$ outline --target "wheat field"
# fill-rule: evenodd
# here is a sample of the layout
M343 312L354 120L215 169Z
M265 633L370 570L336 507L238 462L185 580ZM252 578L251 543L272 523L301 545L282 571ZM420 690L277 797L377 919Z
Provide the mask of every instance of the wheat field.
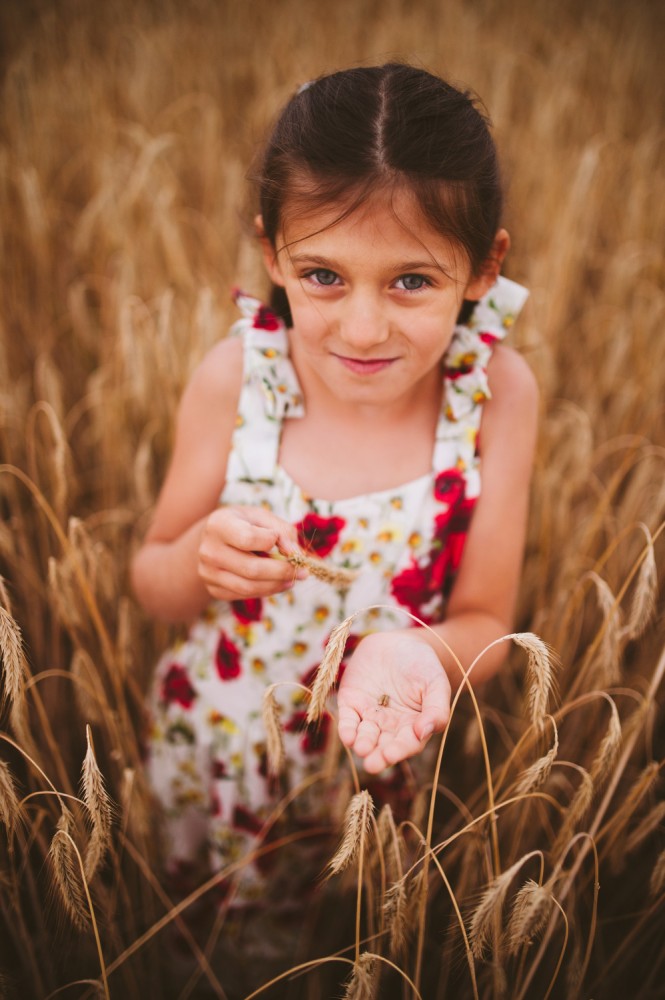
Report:
M175 904L160 877L154 815L142 780L140 722L151 666L171 634L143 617L129 591L127 563L145 528L168 459L175 409L190 371L234 319L230 288L266 289L249 225L254 210L246 175L270 118L299 84L332 68L403 58L479 93L491 115L507 179L507 223L514 243L504 273L531 288L531 299L511 338L535 370L541 390L541 422L523 586L508 666L481 691L460 693L431 783L417 797L405 824L376 809L363 785L341 789L329 836L335 873L316 911L317 944L303 948L300 969L251 995L294 998L636 998L662 997L665 963L664 634L659 582L665 549L665 354L664 13L650 0L340 0L326 8L309 0L107 0L5 0L0 8L0 257L0 653L0 998L230 996L215 958L225 934L223 909L209 927L195 918L213 884ZM166 958L175 940L190 969L177 989Z

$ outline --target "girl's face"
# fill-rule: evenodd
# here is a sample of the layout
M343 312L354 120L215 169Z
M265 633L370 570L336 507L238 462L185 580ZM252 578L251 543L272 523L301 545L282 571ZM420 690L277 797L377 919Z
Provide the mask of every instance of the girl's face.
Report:
M285 289L293 315L290 352L306 393L308 388L343 403L384 407L410 405L427 393L440 391L440 361L450 342L463 299L479 300L493 283L509 243L505 230L497 234L494 263L480 278L472 278L467 257L425 221L408 191L399 191L392 197L379 193L348 216L335 223L345 206L333 205L305 216L289 217L287 204L277 250L264 238L264 257L272 281Z

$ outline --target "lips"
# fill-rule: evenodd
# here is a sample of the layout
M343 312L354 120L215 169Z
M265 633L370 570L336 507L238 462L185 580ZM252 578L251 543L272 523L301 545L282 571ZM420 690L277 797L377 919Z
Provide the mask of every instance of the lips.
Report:
M372 375L384 370L393 364L396 359L392 358L368 359L367 360L333 354L342 364L346 368L353 373L363 375Z

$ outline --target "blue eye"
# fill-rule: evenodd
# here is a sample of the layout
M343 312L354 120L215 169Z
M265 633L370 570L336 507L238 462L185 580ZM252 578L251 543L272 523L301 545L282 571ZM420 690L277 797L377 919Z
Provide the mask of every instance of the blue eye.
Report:
M337 276L335 272L327 269L318 269L309 273L308 277L313 278L318 285L325 286L331 286L335 284L337 280Z
M401 276L397 281L398 285L400 283L404 290L409 291L417 291L430 284L427 278L422 275L416 274L407 274Z

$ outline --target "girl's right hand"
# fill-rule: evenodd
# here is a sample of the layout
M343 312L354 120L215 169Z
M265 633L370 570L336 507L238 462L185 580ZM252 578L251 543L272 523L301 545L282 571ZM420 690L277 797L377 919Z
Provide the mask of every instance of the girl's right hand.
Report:
M269 596L292 587L296 579L303 579L308 575L306 569L298 569L284 559L265 558L275 548L285 557L300 551L295 527L265 509L257 507L220 507L207 517L203 525L198 552L198 574L213 599L230 601Z

